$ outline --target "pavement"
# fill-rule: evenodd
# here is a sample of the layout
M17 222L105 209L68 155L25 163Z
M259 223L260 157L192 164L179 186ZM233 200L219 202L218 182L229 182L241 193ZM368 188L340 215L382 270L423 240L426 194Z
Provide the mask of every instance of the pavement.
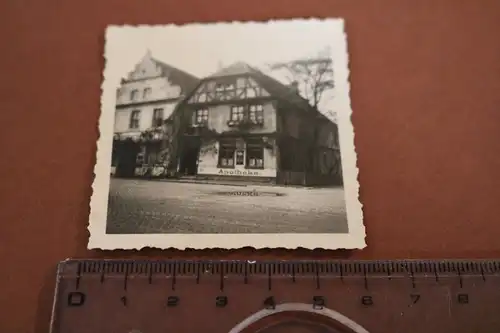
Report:
M107 233L115 234L160 233L343 233L348 232L343 188L304 188L264 185L197 183L173 182L111 178L108 209Z
M199 179L197 178L163 178L161 179L153 179L156 181L183 183L209 184L214 185L241 186L262 185L269 187L269 186L274 187L281 187L312 188L316 188L313 186L307 187L300 185L286 185L272 184L258 183L250 181L236 180L228 180L230 179L222 180ZM332 185L331 188L336 188L339 186ZM326 186L322 188L329 187Z

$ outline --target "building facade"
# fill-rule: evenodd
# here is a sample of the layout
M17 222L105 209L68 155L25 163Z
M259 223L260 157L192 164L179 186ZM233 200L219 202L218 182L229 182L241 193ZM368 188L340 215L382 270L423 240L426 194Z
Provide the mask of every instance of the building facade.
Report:
M321 114L300 96L295 86L287 86L244 63L236 63L200 81L197 86L178 107L179 126L178 139L178 160L177 171L182 175L219 179L223 178L242 179L272 183L304 185L342 184L341 164L337 125Z
M117 90L114 129L114 134L111 173L116 176L127 177L151 175L149 176L161 176L166 173L167 167L175 159L174 146L174 123L172 119L172 113L177 105L197 84L199 80L192 75L153 58L149 51L121 83Z

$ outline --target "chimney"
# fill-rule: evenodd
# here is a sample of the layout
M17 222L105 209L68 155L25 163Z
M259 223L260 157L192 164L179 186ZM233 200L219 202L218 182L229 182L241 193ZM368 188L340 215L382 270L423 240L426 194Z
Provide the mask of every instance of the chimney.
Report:
M289 84L290 89L294 91L295 93L299 94L299 85L298 81L294 81Z

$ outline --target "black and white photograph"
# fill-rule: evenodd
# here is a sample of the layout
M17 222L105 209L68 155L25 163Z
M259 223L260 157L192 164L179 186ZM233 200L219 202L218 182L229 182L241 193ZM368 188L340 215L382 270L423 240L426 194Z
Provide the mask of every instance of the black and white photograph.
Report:
M109 26L105 33L104 56L105 60L97 150L89 226L90 235L89 248L109 249L172 248L301 248L345 249L366 247L361 203L358 198L359 186L349 92L348 41L342 18L325 20L295 20L152 26Z

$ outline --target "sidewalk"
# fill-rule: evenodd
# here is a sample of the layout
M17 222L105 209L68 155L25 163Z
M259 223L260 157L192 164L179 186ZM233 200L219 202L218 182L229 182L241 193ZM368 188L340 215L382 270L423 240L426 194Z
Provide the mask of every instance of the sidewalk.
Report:
M289 188L316 189L339 188L339 186L312 186L292 185L272 184L260 182L256 182L239 180L211 180L205 179L183 178L166 178L156 179L146 179L144 180L164 182L183 183L199 184L214 185L233 186L246 187L250 186L255 187L268 187Z
M213 185L236 186L246 187L247 186L254 185L256 184L252 182L236 181L231 180L223 181L209 180L197 179L193 179L171 178L163 178L161 179L150 179L148 180L155 181L167 182L184 183L202 184Z

